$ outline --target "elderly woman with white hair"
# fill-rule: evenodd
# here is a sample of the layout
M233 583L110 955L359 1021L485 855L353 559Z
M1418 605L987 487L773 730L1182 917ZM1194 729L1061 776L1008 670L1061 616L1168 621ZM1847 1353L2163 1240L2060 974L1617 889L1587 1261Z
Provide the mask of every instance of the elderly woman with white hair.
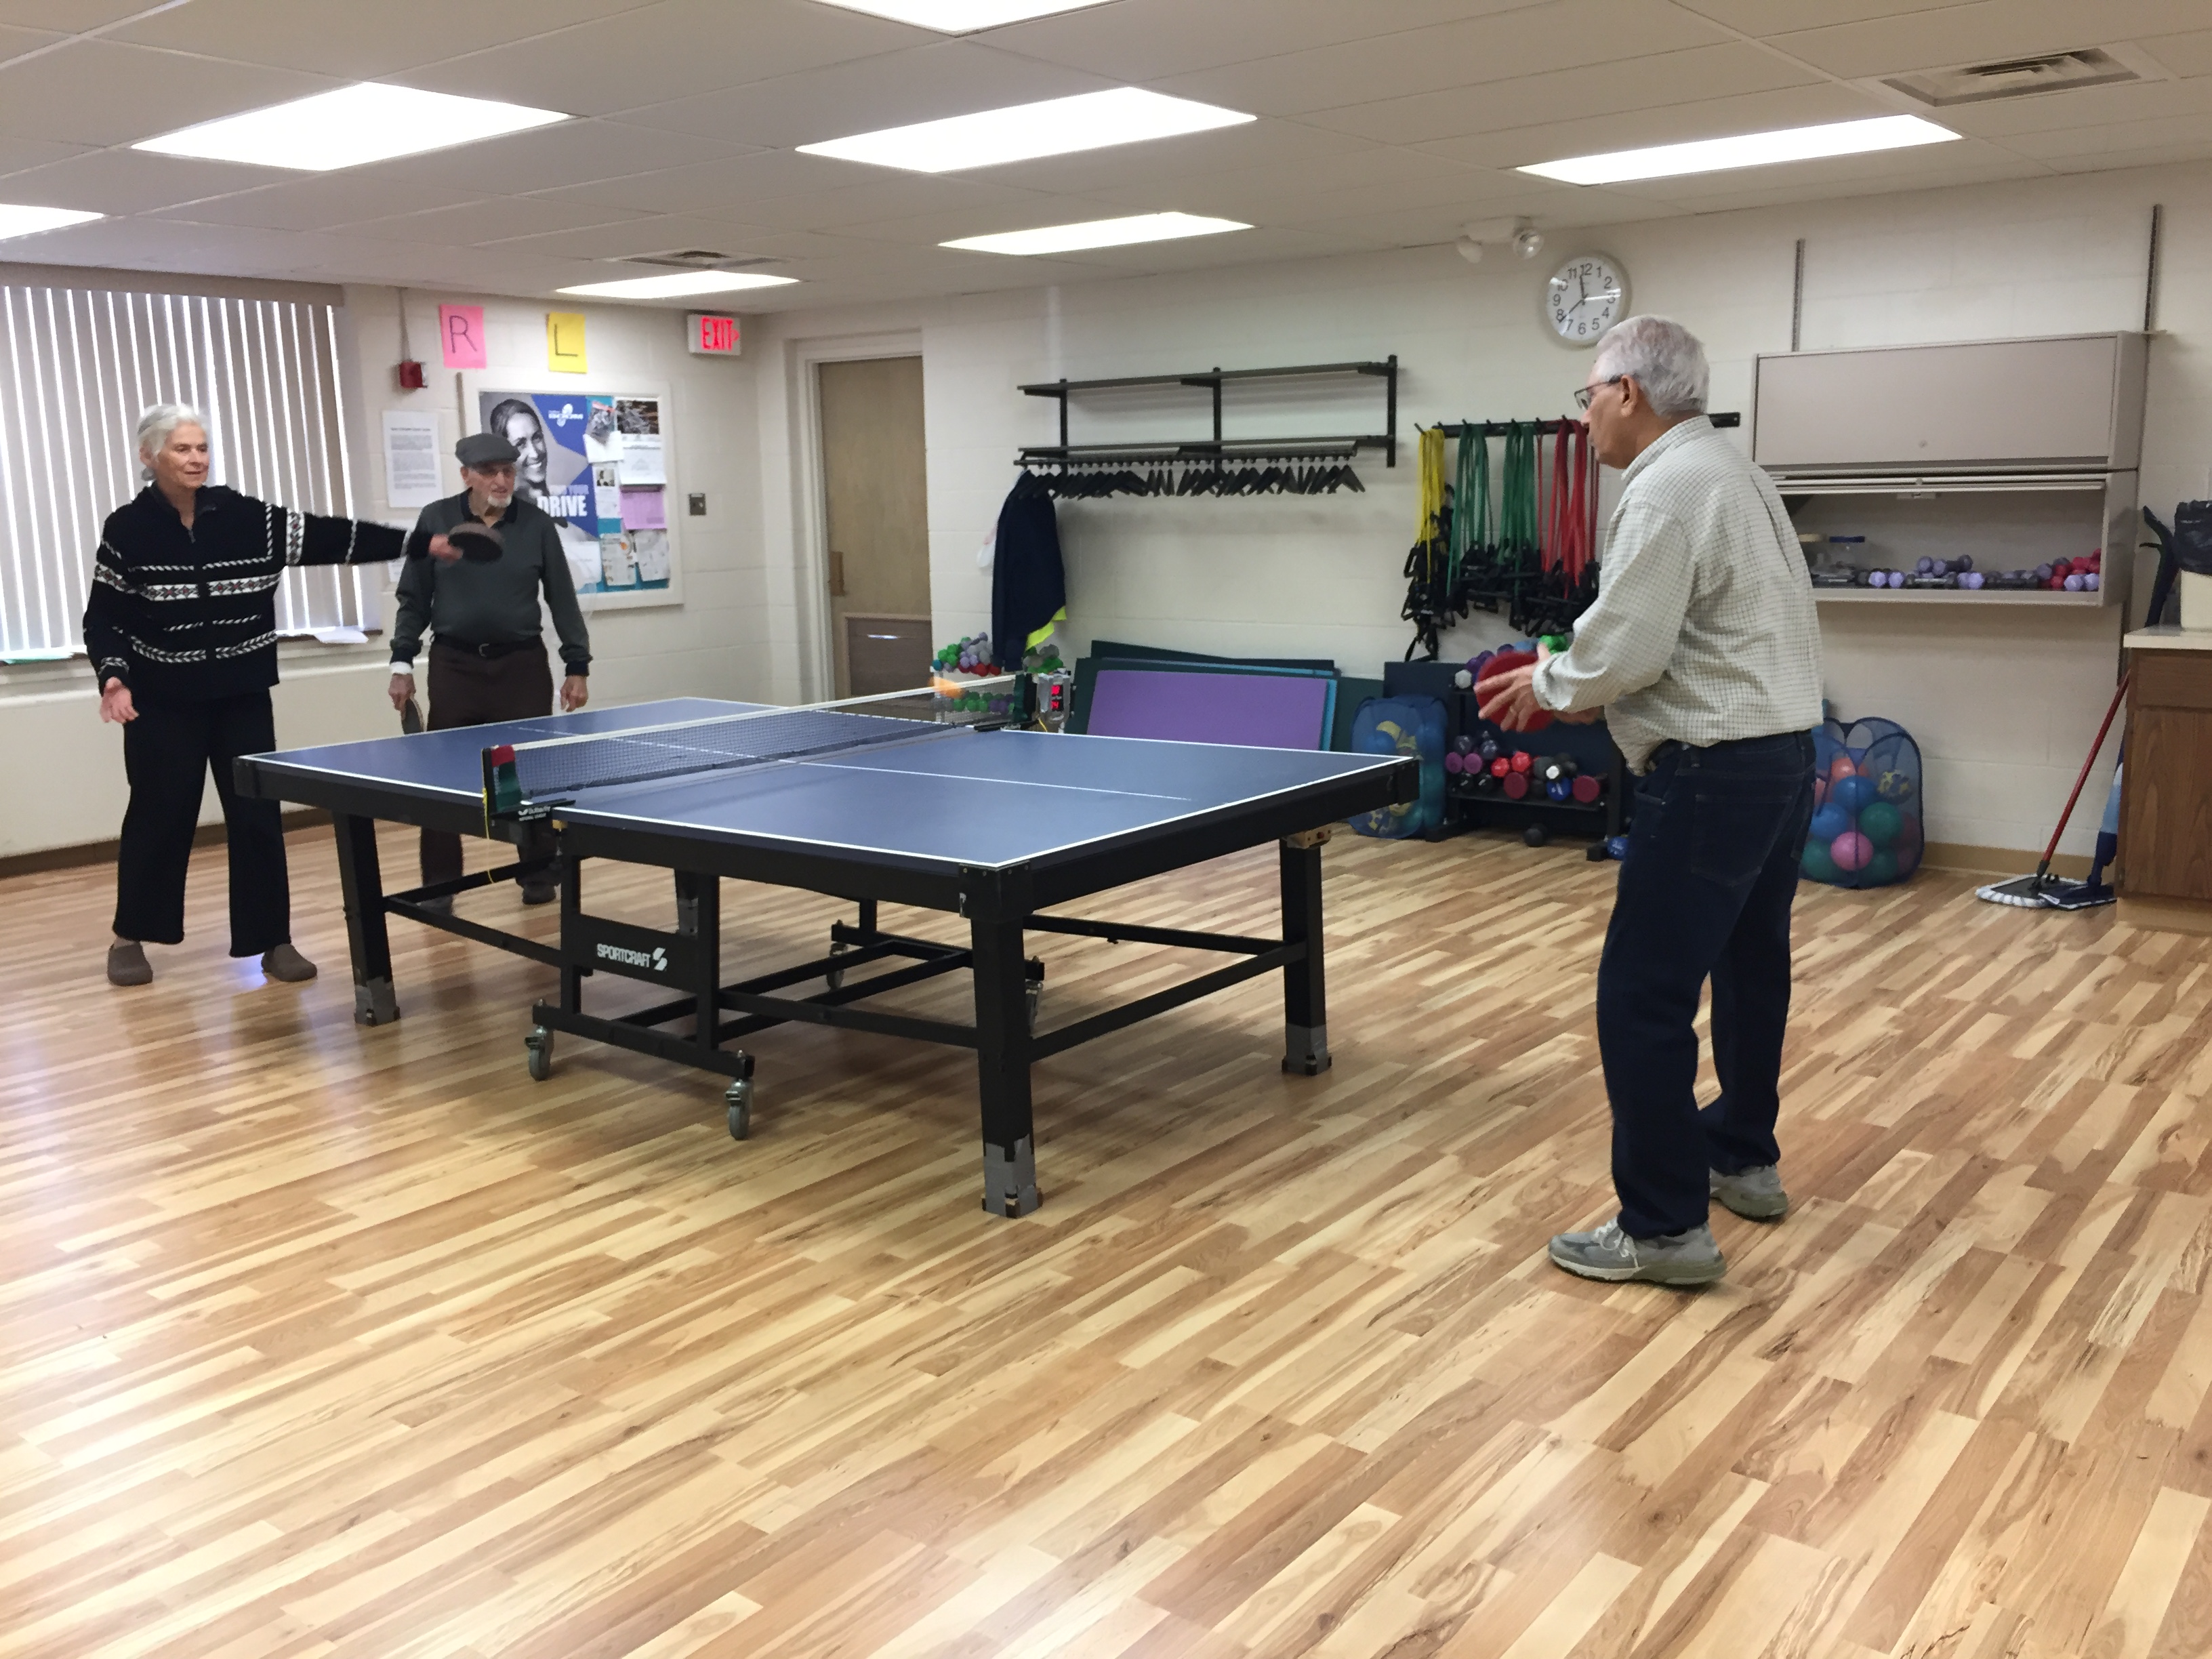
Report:
M403 532L374 523L300 514L210 483L208 421L190 407L165 403L148 410L136 426L136 450L151 483L104 523L82 632L100 684L101 719L123 725L130 799L120 839L118 902L106 974L116 985L145 984L153 977L142 944L181 941L185 880L206 773L212 768L228 835L230 954L258 957L268 977L293 981L312 979L317 969L291 945L286 857L276 803L239 798L232 782L234 758L276 747L270 689L277 682L276 592L289 566L393 560L407 550ZM448 558L451 547L419 549Z
M1692 1285L1720 1278L1726 1264L1708 1224L1711 1200L1748 1220L1778 1221L1789 1209L1776 1134L1780 1067L1790 1001L1791 908L1814 802L1812 727L1822 719L1820 636L1808 572L1792 523L1771 482L1704 416L1710 372L1702 344L1678 322L1648 315L1624 320L1602 337L1580 392L1595 453L1625 477L1602 556L1600 597L1579 620L1569 650L1484 682L1482 714L1519 730L1540 709L1574 722L1603 714L1637 781L1632 825L1597 978L1597 1031L1613 1116L1613 1170L1620 1212L1596 1230L1556 1235L1548 1251L1555 1264L1583 1278ZM1709 977L1718 1098L1701 1110L1695 1099L1700 992Z

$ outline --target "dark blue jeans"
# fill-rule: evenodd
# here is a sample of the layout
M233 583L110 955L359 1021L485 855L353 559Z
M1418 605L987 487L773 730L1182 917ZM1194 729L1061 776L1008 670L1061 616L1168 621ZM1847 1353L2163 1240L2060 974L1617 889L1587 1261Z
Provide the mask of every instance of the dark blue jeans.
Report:
M1602 1064L1613 1112L1613 1169L1623 1231L1636 1238L1676 1233L1706 1222L1709 1168L1728 1173L1778 1162L1778 1077L1790 989L1790 912L1813 805L1814 744L1808 734L1790 733L1694 748L1669 745L1650 773L1638 779L1632 830L1598 975L1597 1018ZM1711 1030L1720 1097L1700 1111L1694 1097L1698 1042L1692 1025L1707 977L1712 981Z

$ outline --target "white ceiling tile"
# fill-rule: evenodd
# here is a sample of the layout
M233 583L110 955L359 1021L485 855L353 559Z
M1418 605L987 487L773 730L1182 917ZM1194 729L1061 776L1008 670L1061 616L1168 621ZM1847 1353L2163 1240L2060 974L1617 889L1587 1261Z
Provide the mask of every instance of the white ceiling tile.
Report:
M258 167L154 155L121 149L87 151L58 162L14 175L0 184L0 198L113 214L142 213L251 188L276 179L299 177Z
M655 216L611 223L577 227L504 240L494 246L502 249L565 258L611 261L682 249L702 249L739 258L761 254L757 242L775 240L778 234L761 227L678 216Z
M2204 14L2202 0L2100 0L2092 7L2074 0L1980 0L1979 3L1953 6L1905 16L1808 29L1775 36L1771 44L1815 67L1844 78L1859 78L2066 50L2202 26Z
M216 62L102 40L87 40L0 69L0 132L88 144L125 143L226 114L257 108L329 89L329 81L290 71Z
M404 70L646 7L655 0L534 0L526 9L453 3L453 0L376 0L374 4L268 3L268 0L195 0L189 5L160 12L115 31L108 38L239 61L282 66L353 81L383 77Z
M1343 0L1210 0L1194 6L1187 0L1121 0L1116 3L1002 27L984 36L991 44L1034 58L1133 82L1150 82L1191 71L1371 39L1492 13L1548 4L1551 0L1389 0L1386 6L1346 4Z
M585 114L605 113L741 87L908 48L940 37L866 15L799 0L660 0L659 3L425 66L405 76L408 83L455 94L495 96ZM985 48L945 41L956 52L986 52Z
M1114 84L1105 77L1031 62L966 41L948 41L702 95L627 108L623 118L638 125L765 146L788 147L973 112L1098 90Z
M1305 119L1387 143L1413 143L1509 129L1553 118L1560 110L1574 110L1577 120L1656 108L1699 107L1747 94L1809 88L1826 89L1832 84L1754 47L1729 44L1633 60L1577 68L1482 85L1318 112ZM1863 97L1855 101L1869 114L1890 112Z
M645 211L712 213L741 210L749 203L781 198L849 185L859 176L851 164L785 150L756 150L732 157L719 157L643 173L586 183L566 183L532 192L553 199L635 208Z
M2124 84L1957 107L1939 112L1936 118L1956 130L2014 147L2013 135L2061 131L2072 129L2092 131L2112 125L2212 113L2212 76L2191 80Z
M155 216L205 225L231 225L269 230L313 231L481 198L483 191L469 181L457 179L444 183L393 179L381 167L364 167L326 177L298 178L232 194L210 195L155 211Z
M411 180L441 187L457 179L473 180L477 194L532 195L552 185L571 185L638 173L707 160L751 154L747 148L604 120L586 119L513 134L462 147L401 158L353 171L373 171L402 185Z
M990 170L987 176L994 181L1041 191L1088 195L1125 187L1167 188L1191 179L1259 170L1297 179L1340 159L1376 155L1381 148L1367 140L1297 122L1263 119L1157 143L1138 144L1029 161Z
M2152 150L2168 151L2198 145L2212 151L2212 110L2197 113L2112 123L2068 130L2012 134L2002 140L2006 149L2045 160L2076 159Z
M1751 35L1762 37L1844 23L1944 10L1960 3L1960 0L1677 0L1685 9Z
M989 229L991 219L1042 210L1050 218L1052 202L1073 206L1069 218L1100 217L1093 205L1066 197L1044 198L1030 192L972 179L935 177L915 179L920 190L900 183L861 185L822 194L746 204L741 210L750 222L767 228L835 230L953 215L963 224L977 222L981 229ZM961 229L947 235L973 234Z
M1814 86L1613 114L1559 118L1501 131L1425 143L1419 149L1456 160L1506 168L1584 155L1890 113L1854 89L1824 82Z
M1548 3L1312 52L1291 53L1160 81L1160 89L1261 114L1292 115L1423 93L1448 91L1516 76L1721 44L1727 37L1704 21L1650 0L1550 0Z
M443 245L483 246L514 239L578 228L591 223L646 216L605 208L586 209L528 198L490 198L459 204L370 220L334 228L355 234Z
M2136 42L2162 66L2177 76L2212 76L2212 27L2142 39Z
M146 0L0 0L0 22L69 33L101 27L146 9Z
M0 178L92 152L90 147L63 143L0 133ZM6 187L0 185L0 198L6 198Z

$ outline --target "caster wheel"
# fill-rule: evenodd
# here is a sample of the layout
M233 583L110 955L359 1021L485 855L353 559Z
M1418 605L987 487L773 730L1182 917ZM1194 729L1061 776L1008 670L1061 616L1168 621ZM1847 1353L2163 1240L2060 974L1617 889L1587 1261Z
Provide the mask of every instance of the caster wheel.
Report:
M550 1076L553 1055L554 1033L548 1028L539 1026L534 1028L526 1039L528 1072L532 1079L542 1082Z
M1532 848L1540 848L1548 844L1550 838L1549 831L1540 823L1528 825L1523 832L1524 843Z
M741 1141L749 1138L750 1109L753 1085L750 1078L732 1082L725 1092L728 1130L732 1139Z

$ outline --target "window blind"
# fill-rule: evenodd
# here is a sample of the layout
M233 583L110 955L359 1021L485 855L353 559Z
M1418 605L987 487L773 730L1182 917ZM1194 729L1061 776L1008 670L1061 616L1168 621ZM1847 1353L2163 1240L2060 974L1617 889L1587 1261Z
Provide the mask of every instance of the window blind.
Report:
M182 402L209 416L212 481L301 511L354 515L333 307L292 301L0 284L0 659L62 658L77 651L93 556L106 515L143 487L132 434L140 412L156 402ZM291 569L278 593L278 627L288 635L362 626L372 613L357 566Z

